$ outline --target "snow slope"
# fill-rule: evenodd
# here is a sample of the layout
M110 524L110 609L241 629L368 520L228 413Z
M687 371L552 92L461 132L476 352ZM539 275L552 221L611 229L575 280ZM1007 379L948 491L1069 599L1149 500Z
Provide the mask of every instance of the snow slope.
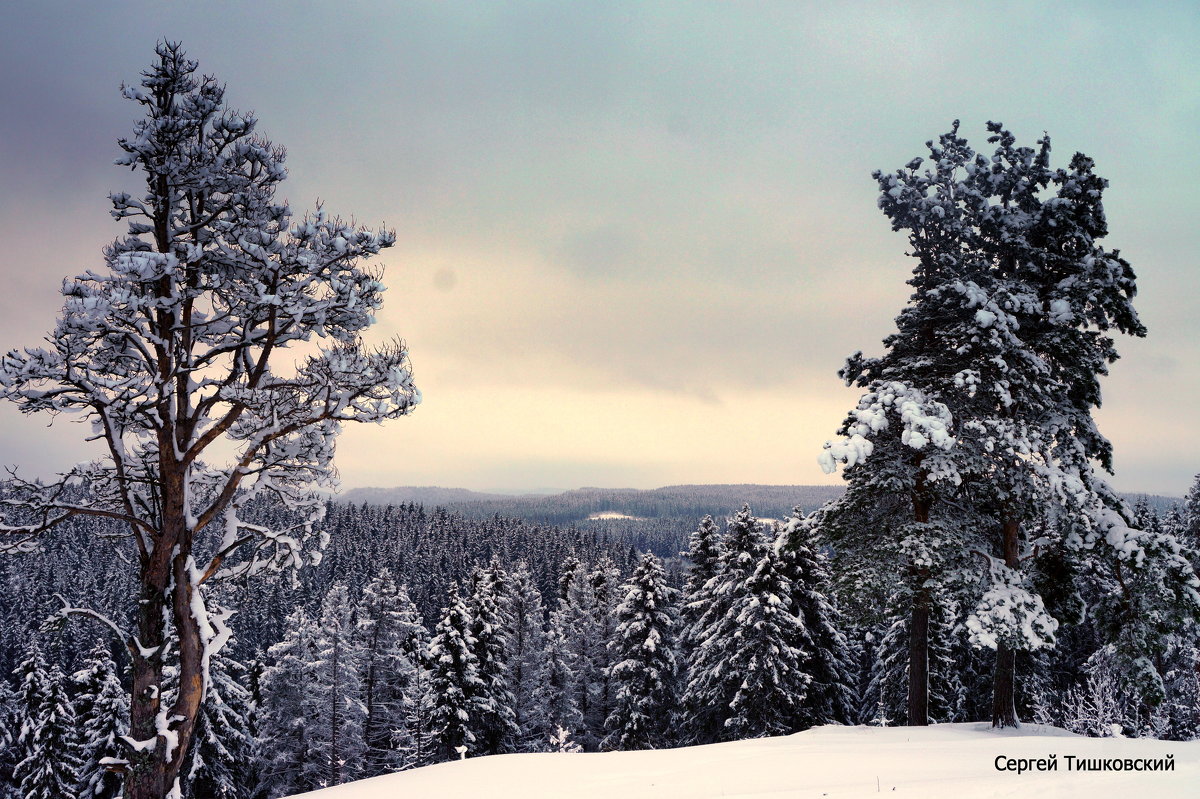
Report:
M1029 724L1016 731L993 732L988 724L968 723L923 728L823 727L790 736L670 750L584 754L524 754L486 757L428 767L304 794L313 799L552 799L685 799L713 797L771 799L799 797L918 797L922 799L952 799L984 797L1089 797L1141 797L1157 799L1200 797L1200 740L1186 743L1145 740L1084 738L1055 728ZM1161 758L1174 754L1175 768L1170 772L1067 772L1066 755L1090 758ZM1057 754L1057 772L996 771L996 757L1045 758Z

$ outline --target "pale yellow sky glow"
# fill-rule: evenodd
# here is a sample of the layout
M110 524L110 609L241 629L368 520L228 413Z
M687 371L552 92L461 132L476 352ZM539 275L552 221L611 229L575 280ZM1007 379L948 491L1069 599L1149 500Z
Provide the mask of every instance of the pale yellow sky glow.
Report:
M506 490L740 482L790 484L827 482L815 459L857 397L835 374L855 349L877 354L907 296L905 243L876 208L872 169L897 169L959 117L972 145L985 149L984 122L999 118L1027 145L1048 130L1058 165L1082 149L1112 183L1106 198L1110 237L1137 270L1146 341L1121 341L1099 419L1115 446L1118 489L1180 495L1200 468L1200 320L1194 132L1199 126L1200 14L1188 4L930 4L524 2L520 3L347 2L336 7L311 3L169 4L147 1L117 4L47 2L9 9L0 38L0 243L0 346L34 344L54 323L61 277L100 266L100 249L121 231L107 216L106 191L137 189L134 176L110 165L137 112L116 90L149 63L156 38L174 38L227 85L231 105L256 111L262 132L288 148L290 177L283 191L299 214L321 197L331 212L397 228L398 244L381 257L389 290L372 339L405 338L425 401L409 419L344 432L337 461L345 486L437 485ZM0 411L0 461L45 474L79 460L82 429L60 420L50 430L3 407Z

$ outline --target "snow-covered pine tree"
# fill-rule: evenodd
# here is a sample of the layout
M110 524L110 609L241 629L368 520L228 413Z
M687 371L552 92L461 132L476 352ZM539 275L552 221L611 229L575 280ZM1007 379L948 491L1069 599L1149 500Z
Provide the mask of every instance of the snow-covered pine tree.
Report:
M662 748L674 744L674 727L679 698L678 669L675 657L675 631L677 616L674 601L678 591L668 586L661 562L652 553L647 553L623 586L625 596L615 610L615 633L609 645L611 656L610 679L614 689L615 708L607 719L607 747L621 750Z
M121 760L124 751L119 742L120 736L126 734L129 699L122 686L108 646L99 644L90 651L82 668L71 677L75 695L74 703L78 733L78 745L77 752L79 767L76 791L80 799L115 799L121 794L121 775L107 768L103 762L106 758Z
M316 659L315 625L303 607L299 607L286 618L285 627L287 634L284 640L270 647L267 654L273 664L264 670L261 681L263 701L259 711L258 770L260 782L257 789L272 799L318 789L321 781L308 764L315 761L313 737L316 731L310 730L307 705L309 664Z
M419 655L427 635L405 588L394 583L389 569L385 569L365 586L357 611L358 644L363 654L363 751L360 775L365 778L398 771L412 764L420 733L410 725L413 710L419 706L422 690Z
M804 515L798 506L780 537L777 553L778 567L791 585L791 611L800 618L802 637L792 644L804 653L804 670L811 679L800 711L799 722L802 728L830 723L855 724L854 667L840 613L828 595L831 582L827 560L816 547L810 529L801 529Z
M569 639L570 612L563 602L560 607L552 613L545 639L545 648L538 674L534 701L542 711L532 716L531 726L536 742L536 751L545 751L557 736L561 745L578 745L577 738L583 726L583 718L577 703L579 693L577 676L572 665L575 659Z
M307 664L304 704L309 726L310 760L307 767L313 770L320 785L333 786L357 778L363 752L362 727L365 711L362 701L362 652L355 634L354 606L344 585L337 582L324 597L319 618L314 631L313 660Z
M720 530L710 515L706 515L689 537L689 550L681 555L689 561L689 567L682 591L679 640L681 653L685 662L690 661L692 655L699 645L702 636L698 624L705 608L704 587L716 574L720 549Z
M477 662L480 685L474 696L475 708L470 723L475 742L472 752L481 755L515 752L520 732L516 724L515 699L510 687L511 629L513 625L508 600L508 575L494 559L487 568L476 567L471 574L468 608L473 651Z
M481 709L476 699L483 687L471 629L470 613L460 594L457 583L451 583L446 606L429 645L429 677L428 681L430 736L429 762L440 762L458 759L461 755L478 752L474 731L475 718Z
M545 643L545 615L541 595L525 562L521 561L511 575L508 603L508 613L512 627L510 640L509 681L514 698L513 705L516 726L519 732L518 751L542 751L546 740L540 735L548 726L540 720L546 713L538 694L539 672L544 661Z
M303 542L318 537L314 523L324 506L311 487L333 482L334 441L343 422L379 422L409 413L419 399L401 343L370 351L359 339L381 305L383 285L361 262L394 243L393 232L358 229L320 210L300 222L273 195L286 174L283 150L256 133L256 118L225 107L221 82L198 71L177 43L162 43L138 85L125 85L121 93L144 112L130 137L121 139L119 164L141 172L145 190L110 194L113 217L128 223L128 233L104 249L105 270L91 271L63 283L64 310L45 347L8 351L0 365L0 394L25 412L76 413L91 423L89 436L105 445L104 456L74 468L55 484L16 480L0 501L5 513L0 533L5 550L26 549L48 529L74 516L99 516L123 522L129 535L109 536L138 574L136 630L119 632L133 662L130 739L156 742L127 752L127 799L160 799L174 789L190 747L205 692L208 647L223 634L203 610L212 582L223 577L304 562ZM296 511L285 530L241 522L241 512L254 497L271 496ZM162 649L172 629L178 638L179 688L170 707L162 706L156 689L163 681ZM292 346L316 339L330 343L293 369ZM237 453L222 468L223 452Z
M729 520L722 539L715 574L691 601L704 609L695 626L698 645L688 665L687 684L683 695L684 721L689 742L700 744L727 739L726 722L731 714L730 706L744 677L730 667L734 651L743 644L737 634L737 618L748 599L748 584L768 549L761 523L753 516L747 504Z
M251 799L253 787L259 780L256 770L254 746L250 726L252 708L246 668L223 648L211 656L209 665L210 683L196 728L195 741L185 772L183 787L184 799Z
M607 721L615 706L615 690L611 682L611 667L614 662L609 645L615 637L615 610L621 599L622 587L619 569L610 557L604 556L597 561L590 575L596 625L596 643L593 668L597 681L596 702L594 710L594 726L590 733L599 741L606 737Z
M974 640L997 650L992 716L996 726L1015 726L1015 652L1052 644L1056 620L1048 614L1021 566L1039 530L1029 526L1043 518L1048 504L1078 518L1085 530L1072 544L1109 558L1134 539L1110 489L1093 475L1092 462L1111 468L1111 446L1097 430L1090 413L1100 400L1098 377L1116 357L1109 331L1145 335L1130 302L1135 290L1133 271L1123 259L1096 244L1107 232L1101 201L1106 182L1094 174L1091 160L1077 153L1067 169L1049 169L1050 138L1042 137L1037 148L1015 147L1015 138L997 122L987 125L996 151L991 158L975 153L957 133L958 124L936 144L929 142L932 167L921 172L922 158L891 174L875 173L881 189L880 205L897 230L907 230L918 264L911 282L917 290L883 359L852 358L843 374L877 394L882 381L898 377L897 399L916 385L943 407L958 431L958 442L947 441L948 469L926 470L927 462L909 457L917 479L945 475L970 481L976 511L992 516L991 533L980 547L956 534L947 541L954 552L973 551L983 555L989 584L972 619L984 634ZM850 438L826 452L827 467L838 460L854 463L872 455L873 434L888 427L888 417L863 402L843 430ZM912 425L924 416L900 401L889 403L905 421L907 445L930 438ZM914 615L914 641L922 630Z
M845 383L867 389L840 429L845 440L827 443L819 462L827 473L844 464L847 493L823 514L821 534L839 553L839 558L878 561L875 576L882 578L886 596L901 578L913 603L908 610L909 645L908 724L924 725L928 717L928 628L934 583L947 564L948 550L962 546L961 529L949 529L938 513L940 499L955 491L962 478L962 453L954 448L955 382L963 386L973 354L962 348L976 334L975 312L953 287L964 285L964 227L956 199L956 173L973 154L957 133L957 122L951 132L927 144L936 155L935 168L918 175L919 158L893 174L874 173L881 192L879 204L895 230L911 229L912 254L918 259L909 282L915 292L896 320L897 332L885 339L885 355L866 359L856 352L839 373Z
M20 727L16 743L17 759L13 774L13 781L22 799L75 799L79 766L76 756L75 727L76 722L73 707L65 691L65 678L56 663L48 672L39 648L35 645L17 670L21 682Z
M736 595L729 614L712 636L727 641L726 669L741 679L728 705L729 715L724 724L723 739L734 740L795 732L800 724L801 710L811 678L804 670L805 653L795 645L805 638L802 620L794 614L789 599L793 588L780 569L774 553L768 552L760 560L744 591Z
M589 752L598 750L603 727L603 719L598 717L598 711L601 682L597 667L599 660L598 649L608 642L601 641L596 611L596 603L589 572L585 563L570 557L564 563L564 570L559 582L565 593L552 617L552 626L565 643L567 656L566 662L570 672L570 684L574 692L571 703L580 716L578 727L563 726L570 731L573 740Z

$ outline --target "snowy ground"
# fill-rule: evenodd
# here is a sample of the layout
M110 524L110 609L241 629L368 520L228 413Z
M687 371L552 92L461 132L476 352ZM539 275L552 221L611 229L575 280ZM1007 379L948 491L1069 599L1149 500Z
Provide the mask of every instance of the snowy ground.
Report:
M785 737L670 750L592 754L528 754L486 757L428 767L306 794L311 799L469 799L484 796L494 799L681 799L708 797L790 799L794 797L874 797L880 795L942 799L989 797L1061 797L1166 799L1172 797L1200 798L1200 741L1184 743L1146 740L1082 738L1055 728L1028 725L1017 731L993 732L987 724L954 724L923 728L824 727ZM1088 758L1161 758L1174 754L1173 772L1067 772L1066 755ZM1057 772L996 771L996 757L1043 758L1057 754Z

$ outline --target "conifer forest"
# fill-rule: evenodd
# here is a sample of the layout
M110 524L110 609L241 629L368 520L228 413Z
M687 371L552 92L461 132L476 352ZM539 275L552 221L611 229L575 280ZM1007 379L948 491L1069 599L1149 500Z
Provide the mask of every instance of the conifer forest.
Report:
M517 753L663 749L786 735L825 725L1042 724L1093 737L1200 740L1200 474L1184 497L1119 494L1108 482L1115 451L1096 418L1102 384L1126 343L1152 335L1135 309L1139 266L1108 243L1105 164L1052 149L1050 134L1024 142L998 120L972 130L954 120L903 164L870 176L902 269L878 278L908 283L908 297L884 341L864 340L835 376L859 398L826 424L831 440L810 455L840 486L683 485L651 490L590 489L520 496L431 489L338 491L334 443L344 427L412 424L427 404L405 340L375 335L387 281L377 259L397 242L394 229L364 227L320 204L296 211L282 198L286 155L177 42L161 41L143 74L120 89L134 126L115 148L123 185L107 198L120 235L63 281L60 318L9 348L0 363L0 399L33 418L71 417L99 455L54 478L27 476L18 451L0 488L0 799L271 799L464 758Z

